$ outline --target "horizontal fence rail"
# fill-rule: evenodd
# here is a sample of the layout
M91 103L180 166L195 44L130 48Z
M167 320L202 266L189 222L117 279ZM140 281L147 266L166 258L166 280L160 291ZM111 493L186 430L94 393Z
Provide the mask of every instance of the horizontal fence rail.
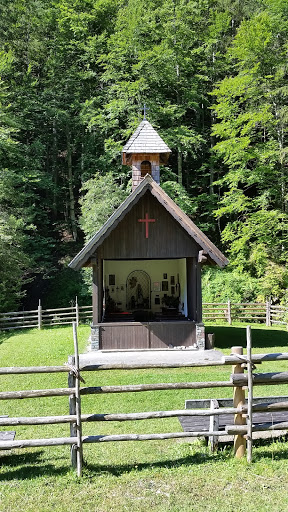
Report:
M234 321L264 323L268 326L277 325L287 325L288 321L288 306L274 305L269 301L261 303L234 303L228 301L224 303L203 303L203 321L216 321L226 322L231 325ZM60 325L71 325L74 321L78 325L81 323L92 323L92 306L79 306L76 298L74 305L66 308L61 308L43 309L40 302L37 310L0 313L0 330L6 330L30 328L39 328Z

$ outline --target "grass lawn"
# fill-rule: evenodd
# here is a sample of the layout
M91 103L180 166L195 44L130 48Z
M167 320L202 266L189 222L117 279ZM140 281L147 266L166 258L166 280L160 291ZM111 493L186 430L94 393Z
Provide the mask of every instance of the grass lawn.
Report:
M69 447L39 448L1 452L1 466L0 511L89 511L146 511L150 510L176 512L228 512L257 511L288 512L288 444L286 440L258 443L253 452L254 462L248 466L245 460L235 460L230 446L223 447L217 454L211 454L202 441L192 442L185 440L174 440L84 445L85 466L82 479L78 479L70 466ZM0 334L0 366L14 366L63 364L73 351L72 327ZM184 408L185 399L192 398L231 396L231 389L217 390L188 390L135 393L83 397L82 413L133 412ZM231 367L207 368L101 372L83 375L87 385L214 380L228 380ZM83 434L171 432L181 430L178 419L167 419L117 423L92 423L83 425ZM68 397L1 401L1 412L10 416L59 415L68 413ZM1 390L36 389L67 386L67 374L1 376ZM253 353L288 351L288 332L283 328L266 328L258 325L252 327ZM216 334L216 347L228 355L232 345L245 345L245 329L243 325L232 326L208 325L207 330ZM16 426L16 439L66 436L70 434L68 425ZM288 394L288 385L255 388L259 396ZM287 362L259 364L257 371L287 371ZM82 325L78 331L80 350L84 350L90 328Z

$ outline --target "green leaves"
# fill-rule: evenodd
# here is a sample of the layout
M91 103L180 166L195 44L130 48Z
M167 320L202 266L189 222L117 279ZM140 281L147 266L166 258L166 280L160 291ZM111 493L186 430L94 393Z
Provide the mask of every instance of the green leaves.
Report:
M82 188L82 192L85 192L81 200L81 207L82 215L80 219L80 224L86 236L86 240L89 240L101 227L128 195L127 188L118 184L111 171L103 175L98 173L84 184Z
M217 102L214 106L219 122L214 125L213 132L218 139L214 149L227 165L227 170L217 182L224 191L216 215L227 223L222 232L222 241L229 249L231 264L241 271L247 271L263 279L263 289L268 290L267 281L267 269L286 264L288 255L287 178L286 150L287 128L286 85L283 72L285 68L287 47L286 38L288 27L288 16L286 2L281 7L278 2L276 11L274 0L268 0L264 11L256 14L242 23L232 45L230 53L235 63L235 75L226 78L214 89ZM279 286L270 286L270 292L277 300L281 295Z

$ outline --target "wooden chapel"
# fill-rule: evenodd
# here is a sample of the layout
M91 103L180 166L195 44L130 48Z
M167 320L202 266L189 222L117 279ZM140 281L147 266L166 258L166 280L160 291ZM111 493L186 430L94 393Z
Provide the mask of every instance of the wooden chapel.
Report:
M205 348L205 333L202 316L201 267L203 263L224 266L228 263L227 259L207 237L160 187L160 165L167 163L171 151L149 122L144 119L124 147L122 153L122 163L132 168L132 192L107 221L72 261L69 266L76 270L88 265L93 268L93 289L92 293L93 317L91 332L91 348L104 350L173 348L178 346Z

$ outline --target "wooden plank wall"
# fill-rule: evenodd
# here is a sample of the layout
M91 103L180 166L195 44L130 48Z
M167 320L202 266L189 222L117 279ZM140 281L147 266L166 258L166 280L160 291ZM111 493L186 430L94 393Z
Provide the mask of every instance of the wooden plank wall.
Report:
M139 323L135 322L131 323L127 323L99 324L100 332L100 348L104 350L119 349L132 349L167 348L171 345L176 346L193 346L196 342L196 331L195 324L191 322L184 322L178 321L176 322L159 322Z

